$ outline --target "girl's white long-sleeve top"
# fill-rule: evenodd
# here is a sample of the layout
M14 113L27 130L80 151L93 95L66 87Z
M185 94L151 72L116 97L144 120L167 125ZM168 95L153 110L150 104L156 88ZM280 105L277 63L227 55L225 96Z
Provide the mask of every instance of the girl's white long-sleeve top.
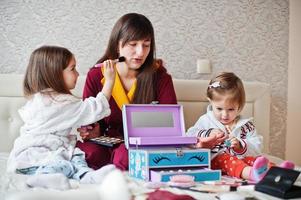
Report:
M20 129L20 136L15 140L13 149L10 154L7 166L7 170L12 172L18 169L27 168L35 166L41 166L58 159L70 160L73 154L78 153L83 153L80 149L75 148L77 137L76 128L93 123L111 114L108 102L105 96L100 92L96 97L92 97L82 100L72 95L66 94L57 94L49 89L47 92L51 92L51 95L37 93L30 98L27 102L19 111L20 115L25 124Z
M252 122L252 118L243 118L240 116L235 126L231 132L231 134L239 140L242 146L242 150L238 152L235 151L231 148L227 148L227 151L232 155L242 158L246 156L257 156L261 154L262 146L262 136L258 135L255 127ZM225 126L215 118L212 109L211 104L207 108L207 113L201 116L195 124L194 126L188 129L187 134L188 136L207 137L209 136L212 129L218 129L222 130L226 134L227 132ZM220 149L220 151L225 151L225 149ZM216 156L212 155L212 159Z

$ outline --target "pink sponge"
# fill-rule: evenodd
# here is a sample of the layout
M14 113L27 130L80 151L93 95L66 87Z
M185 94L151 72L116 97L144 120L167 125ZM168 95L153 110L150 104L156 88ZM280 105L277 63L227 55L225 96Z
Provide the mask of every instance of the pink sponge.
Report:
M189 175L174 175L170 177L170 182L167 183L172 186L183 187L191 187L195 185L195 184L194 178L196 177Z

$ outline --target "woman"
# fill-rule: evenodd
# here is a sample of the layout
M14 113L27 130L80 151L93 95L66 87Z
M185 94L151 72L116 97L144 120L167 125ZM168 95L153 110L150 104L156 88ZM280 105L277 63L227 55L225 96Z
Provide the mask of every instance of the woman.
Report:
M115 83L110 101L111 115L100 121L94 125L87 128L83 128L79 130L81 136L86 142L78 142L77 146L86 153L86 158L88 165L92 168L97 169L109 163L113 163L119 169L124 170L128 170L128 152L124 144L114 148L109 148L86 141L88 139L102 135L115 136L123 137L123 133L122 114L121 109L122 105L130 103L141 104L148 104L155 101L161 104L177 104L176 97L171 77L162 65L162 60L155 60L155 40L153 27L151 23L145 16L135 13L130 13L121 17L116 23L113 28L105 54L101 57L97 63L101 63L108 59L115 59L122 56L125 57L125 62L120 62L116 63L116 76ZM93 67L88 73L83 94L83 98L87 98L91 96L96 96L98 92L102 89L104 81L102 72L99 68Z

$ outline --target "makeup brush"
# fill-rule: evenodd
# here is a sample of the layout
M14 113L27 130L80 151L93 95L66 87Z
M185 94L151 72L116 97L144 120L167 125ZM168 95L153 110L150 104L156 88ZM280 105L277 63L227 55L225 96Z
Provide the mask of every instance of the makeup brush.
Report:
M113 63L122 62L123 62L125 61L125 57L122 56L117 59L113 60ZM94 65L94 67L100 67L104 64L103 63L99 63L99 64Z
M231 135L232 137L232 131L229 125L225 125L225 127L226 131L230 138ZM224 143L226 147L230 147L231 145L231 139L228 139L224 141Z

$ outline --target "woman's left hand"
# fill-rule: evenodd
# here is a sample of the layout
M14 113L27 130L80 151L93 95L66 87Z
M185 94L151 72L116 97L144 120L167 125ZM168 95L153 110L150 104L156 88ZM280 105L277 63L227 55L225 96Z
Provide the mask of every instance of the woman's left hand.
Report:
M77 129L77 130L80 134L80 135L84 141L85 140L92 139L92 138L99 137L100 135L100 128L98 123L96 121L96 123L89 125L85 126L81 126L83 127Z

